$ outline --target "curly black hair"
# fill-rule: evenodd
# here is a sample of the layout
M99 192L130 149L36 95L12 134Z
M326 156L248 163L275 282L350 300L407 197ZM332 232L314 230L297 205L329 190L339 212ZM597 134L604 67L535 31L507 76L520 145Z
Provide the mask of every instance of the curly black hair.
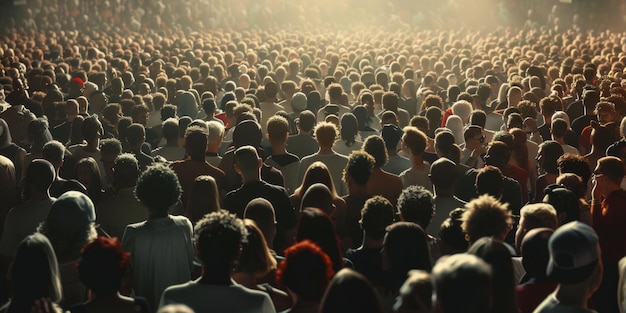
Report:
M182 189L177 176L173 170L163 165L155 165L146 169L141 175L135 188L135 195L137 199L151 211L167 212L168 208L177 203L182 193Z

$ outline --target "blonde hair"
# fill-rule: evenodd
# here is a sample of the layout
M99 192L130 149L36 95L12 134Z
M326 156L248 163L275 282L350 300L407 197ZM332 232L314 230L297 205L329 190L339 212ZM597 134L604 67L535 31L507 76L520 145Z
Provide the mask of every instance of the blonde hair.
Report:
M462 228L468 237L468 241L472 243L483 237L491 237L500 236L506 233L512 220L510 210L509 212L507 203L501 203L494 197L484 194L466 204L466 210L463 214L462 219Z
M320 146L328 147L332 147L335 140L336 140L338 133L337 127L333 123L325 122L321 122L316 125L315 131L315 136Z

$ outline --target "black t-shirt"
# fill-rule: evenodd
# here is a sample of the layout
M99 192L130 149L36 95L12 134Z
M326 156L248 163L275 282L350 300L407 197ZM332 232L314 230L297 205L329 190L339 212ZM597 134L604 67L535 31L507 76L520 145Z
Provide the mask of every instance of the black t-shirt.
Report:
M354 265L354 269L365 276L374 286L379 286L383 284L384 280L384 276L382 268L382 261L381 248L348 249L345 254L345 258L349 259Z
M282 251L285 243L285 235L287 231L294 228L296 224L296 218L294 209L285 189L279 186L269 184L264 181L258 181L245 184L238 188L227 193L224 199L224 206L223 208L237 215L237 217L242 218L246 207L249 202L256 198L262 198L267 200L273 205L275 212L277 224L277 235L274 243L276 251Z
M267 160L271 160L282 167L284 167L292 163L297 162L300 160L296 155L289 153L285 154L275 155L270 156Z

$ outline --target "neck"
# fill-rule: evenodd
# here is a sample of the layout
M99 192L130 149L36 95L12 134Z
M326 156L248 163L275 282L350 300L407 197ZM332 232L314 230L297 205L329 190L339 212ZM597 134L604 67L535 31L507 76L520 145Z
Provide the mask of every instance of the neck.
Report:
M253 183L254 182L258 182L261 180L260 175L261 174L256 174L258 175L253 175L247 176L241 175L242 177L243 184Z
M298 129L298 134L302 135L306 135L310 136L311 135L311 131L305 131L299 128Z
M234 280L239 284L251 289L255 289L257 288L257 284L255 274L249 273L234 273L232 276L233 280Z
M395 156L397 155L397 151L394 149L390 149L392 150L387 150L389 156Z
M559 144L563 145L565 144L564 137L553 137L555 136L552 137L554 141L558 142Z
M453 197L454 195L454 189L449 189L449 188L433 186L435 191L435 195L438 197Z
M320 146L319 152L333 152L332 147L333 146L329 147L324 147Z
M207 152L218 153L219 151L219 146L221 145L215 144L209 144L207 147L206 153Z
M557 288L555 292L556 297L562 305L571 306L579 306L587 309L587 301L590 295L588 293L586 288L578 286L569 286L560 284Z
M360 186L354 183L351 183L349 186L349 192L348 190L349 195L353 196L366 195L367 195L367 190L366 186Z
M608 185L607 186L605 189L605 194L607 197L613 192L621 189L621 186L617 184L612 183Z
M174 147L178 147L178 138L171 140L167 140L166 146Z
M164 218L168 216L168 214L167 212L161 213L163 212L157 212L151 211L149 215L149 219L153 219Z
M424 166L423 159L422 155L415 155L411 154L411 159L413 167L418 169L422 169Z
M285 142L279 143L275 142L271 142L272 152L273 155L282 155L287 154Z
M204 267L203 266L201 278L197 282L202 284L227 286L234 285L230 275L230 271L228 270Z
M98 151L99 145L99 139L96 139L92 141L88 141L85 147L83 148L87 151L94 152L94 151Z
M370 238L364 231L364 236L361 248L379 248L383 247L383 239L374 239Z

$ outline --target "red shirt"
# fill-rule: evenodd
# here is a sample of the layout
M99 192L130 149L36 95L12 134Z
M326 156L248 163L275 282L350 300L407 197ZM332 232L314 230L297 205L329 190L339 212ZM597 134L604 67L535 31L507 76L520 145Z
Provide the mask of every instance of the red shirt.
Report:
M599 208L597 204L592 204L591 208L593 220L593 227L598 235L604 264L611 265L616 265L622 257L626 256L626 227L624 227L626 220L626 191L620 189L610 193L602 202Z
M502 174L511 178L515 180L520 184L522 191L522 203L527 203L529 195L528 184L528 175L527 171L520 167L512 164L508 164L502 171Z
M532 283L521 285L516 286L516 295L518 307L520 313L532 313L539 304L549 295L555 290L558 284L554 282L540 282L536 283Z
M581 133L579 139L579 150L583 150L588 152L591 151L591 137L592 127L589 125L584 128Z

